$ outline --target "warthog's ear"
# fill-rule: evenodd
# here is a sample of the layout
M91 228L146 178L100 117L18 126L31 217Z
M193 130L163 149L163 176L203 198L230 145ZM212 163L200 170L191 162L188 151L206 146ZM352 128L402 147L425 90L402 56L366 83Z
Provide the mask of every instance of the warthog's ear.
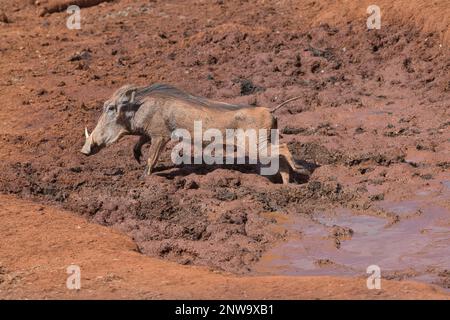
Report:
M113 96L113 101L114 99L117 105L130 103L130 102L135 100L136 94L136 92L138 88L136 85L124 85L115 92Z
M139 106L139 102L137 100L137 87L133 86L128 86L130 87L127 87L125 92L122 94L120 103L116 104L118 105L118 112L123 113L124 113L128 116L129 116L136 111Z
M133 86L127 86L125 91L123 93L122 98L122 102L125 103L133 103L134 100L136 95L136 88Z

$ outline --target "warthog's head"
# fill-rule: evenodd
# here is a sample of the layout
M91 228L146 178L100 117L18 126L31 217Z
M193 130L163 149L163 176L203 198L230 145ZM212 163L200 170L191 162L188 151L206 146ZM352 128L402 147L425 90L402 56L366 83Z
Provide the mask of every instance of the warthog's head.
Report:
M96 153L104 147L109 145L117 141L125 135L130 134L130 119L134 113L133 110L136 105L135 99L136 87L128 85L121 88L116 91L111 98L104 103L103 111L93 132L90 135L86 127L85 130L86 141L80 152L86 155L91 155Z

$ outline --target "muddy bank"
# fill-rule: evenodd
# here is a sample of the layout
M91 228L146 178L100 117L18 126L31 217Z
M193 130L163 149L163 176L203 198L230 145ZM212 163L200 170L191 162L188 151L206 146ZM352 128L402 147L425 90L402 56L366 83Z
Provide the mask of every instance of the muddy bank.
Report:
M278 211L307 214L314 207L331 203L345 203L356 196L342 190L339 184L314 182L301 185L285 186L273 183L253 173L242 173L224 168L210 168L206 167L165 170L154 176L141 180L142 170L117 169L113 172L97 172L97 170L66 170L79 177L74 185L65 170L51 173L51 179L31 166L17 167L14 181L4 182L2 191L13 192L19 195L59 203L65 208L78 212L89 219L102 225L113 226L131 236L143 253L176 261L183 264L201 264L224 270L238 272L248 271L267 247L284 238L284 230L278 227L276 219L266 217L264 213ZM65 186L60 182L64 180L69 181ZM301 204L303 209L299 211L296 207ZM103 185L99 184L98 180L104 180Z
M109 228L90 223L70 212L12 197L0 195L0 209L2 245L0 248L0 299L7 299L263 299L346 299L350 298L367 299L448 299L448 294L436 287L424 284L405 281L384 281L382 291L366 290L365 279L332 277L240 276L210 270L200 267L184 266L171 262L145 256L136 252L136 246L130 238ZM81 274L81 290L67 290L66 285L67 278L66 267L73 264L80 266Z

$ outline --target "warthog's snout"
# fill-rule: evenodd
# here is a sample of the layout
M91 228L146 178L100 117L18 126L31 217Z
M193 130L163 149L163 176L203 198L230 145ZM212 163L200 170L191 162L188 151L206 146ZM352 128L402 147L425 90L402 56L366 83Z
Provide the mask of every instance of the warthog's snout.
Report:
M90 155L91 153L91 149L90 145L89 145L85 143L86 144L82 147L81 152L82 153L86 155Z
M99 149L93 141L92 133L90 136L86 127L85 129L85 135L86 139L85 143L80 151L82 153L86 155L91 155L96 153Z

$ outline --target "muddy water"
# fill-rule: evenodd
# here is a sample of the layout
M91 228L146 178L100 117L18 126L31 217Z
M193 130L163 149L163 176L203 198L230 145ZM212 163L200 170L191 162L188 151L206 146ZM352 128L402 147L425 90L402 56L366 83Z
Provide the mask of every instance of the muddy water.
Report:
M428 191L418 190L413 200L397 201L379 201L377 207L388 214L388 218L381 216L358 214L348 209L340 208L325 212L316 212L310 217L294 217L284 225L293 236L286 242L275 247L264 256L253 270L262 273L296 275L341 275L366 276L366 268L370 265L379 265L383 279L408 279L435 283L449 290L448 282L450 263L450 211L445 207L437 204L450 199L450 181L442 181L443 192L431 201L423 199L428 195Z

